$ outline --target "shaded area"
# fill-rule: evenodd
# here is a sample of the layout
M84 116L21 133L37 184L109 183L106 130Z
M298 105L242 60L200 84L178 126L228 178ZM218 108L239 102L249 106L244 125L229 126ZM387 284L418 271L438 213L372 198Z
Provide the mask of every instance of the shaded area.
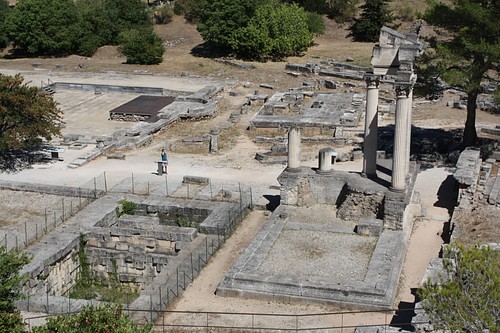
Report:
M438 200L434 204L435 207L439 207L447 209L449 215L452 216L458 197L458 183L452 175L448 175L446 179L442 183L439 188L437 194Z
M229 55L229 53L225 50L215 47L209 43L208 42L204 42L200 44L199 44L192 48L190 54L196 57L211 58L225 57Z
M20 149L16 150L11 150L0 152L0 173L4 172L7 173L16 173L31 168L33 164L48 164L53 162L49 155L41 150L42 147L37 147L30 150L24 150Z

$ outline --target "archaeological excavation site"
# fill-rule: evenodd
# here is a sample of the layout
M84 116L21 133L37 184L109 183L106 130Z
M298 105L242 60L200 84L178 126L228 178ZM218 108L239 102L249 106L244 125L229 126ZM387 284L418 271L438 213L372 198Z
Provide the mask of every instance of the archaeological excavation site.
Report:
M255 211L263 212L266 220L233 253L217 282L207 287L219 302L241 301L322 306L340 311L391 311L397 308L396 299L401 290L401 274L415 222L428 215L416 186L418 175L430 166L415 158L415 149L436 143L412 142L414 108L413 89L416 81L415 60L426 46L419 39L420 26L416 23L406 35L386 27L382 28L379 43L373 48L370 68L328 60L303 64L287 64L283 71L292 78L303 80L302 86L279 89L269 83L255 84L219 79L174 78L170 84L162 77L113 73L78 78L58 74L43 82L43 90L55 96L65 114L64 137L49 144L29 171L0 176L0 192L5 207L1 222L16 214L20 217L0 224L0 240L2 247L27 251L33 259L22 271L28 278L21 288L26 297L15 304L22 312L51 315L77 312L85 306L117 301L137 323L161 323L161 329L168 327L165 311L174 311L184 296L239 230L250 223L248 217ZM488 156L473 148L457 154L450 189L455 212L466 210L480 202L497 210L500 202L500 154L495 144ZM187 320L170 324L175 328L201 332L200 327L250 332L250 327L231 324L197 324L191 312ZM227 136L240 126L252 139L247 150L239 134L233 134L234 153L227 154ZM173 139L174 126L181 124L201 124L203 135L187 130L178 141ZM229 117L215 124L210 122L229 103ZM180 146L203 152L200 156L179 156ZM169 154L168 164L160 159L159 148L165 148ZM451 211L448 229L460 230ZM498 127L484 130L492 138L500 137ZM23 207L14 206L24 200L32 202ZM427 321L422 312L414 320ZM206 314L213 309L191 309ZM342 327L337 323L325 327Z

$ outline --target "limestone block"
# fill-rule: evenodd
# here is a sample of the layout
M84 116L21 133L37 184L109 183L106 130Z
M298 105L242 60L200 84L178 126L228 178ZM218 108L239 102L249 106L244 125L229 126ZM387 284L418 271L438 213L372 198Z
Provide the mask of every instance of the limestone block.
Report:
M140 261L136 261L135 264L135 268L138 270L144 270L146 268L144 262Z
M379 219L361 218L356 228L356 233L360 235L367 236L379 236L383 229L383 221Z
M104 241L100 242L99 243L99 247L101 248L114 249L115 247L115 242L111 242Z
M142 242L141 241L136 235L133 235L128 237L127 242L132 245L141 245Z
M158 239L157 241L156 239L157 246L160 248L166 248L170 249L172 248L172 244L173 242L168 240L164 240Z
M129 249L129 245L127 243L119 242L117 243L116 244L115 250L116 249L118 251L128 251Z
M156 240L152 238L145 238L142 240L142 244L145 244L143 245L149 248L155 248L156 246Z

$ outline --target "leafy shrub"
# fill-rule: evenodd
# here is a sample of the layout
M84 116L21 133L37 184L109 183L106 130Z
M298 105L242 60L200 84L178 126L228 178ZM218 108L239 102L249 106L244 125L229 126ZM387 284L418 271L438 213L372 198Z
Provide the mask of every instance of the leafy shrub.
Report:
M138 64L147 65L158 64L162 62L165 49L163 44L163 40L155 33L151 27L145 27L143 28L133 29L122 32L119 37L121 53L127 57L127 63L132 64Z
M314 35L319 35L324 34L325 30L325 26L323 18L320 14L313 12L307 12L308 20L308 27L310 32Z
M171 21L174 14L174 12L171 6L169 5L163 5L163 6L156 8L153 13L155 22L157 24L167 24Z
M55 317L48 318L48 322L44 325L34 328L31 333L51 333L55 332L74 333L107 333L111 332L116 333L148 333L153 331L151 325L147 325L141 328L126 315L118 305L102 305L96 307L88 306L83 308L82 312L68 315L62 315Z
M123 214L132 215L134 215L138 207L136 203L127 200L123 200L119 202L122 206L122 210Z

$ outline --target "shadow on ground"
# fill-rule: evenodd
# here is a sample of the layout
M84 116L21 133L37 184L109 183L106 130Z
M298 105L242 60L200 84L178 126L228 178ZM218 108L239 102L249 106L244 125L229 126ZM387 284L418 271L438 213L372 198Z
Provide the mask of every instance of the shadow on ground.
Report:
M47 154L42 152L38 149L36 150L13 150L4 152L0 152L0 173L17 173L22 171L28 169L32 168L33 164L46 164L53 163L53 160L47 156Z

